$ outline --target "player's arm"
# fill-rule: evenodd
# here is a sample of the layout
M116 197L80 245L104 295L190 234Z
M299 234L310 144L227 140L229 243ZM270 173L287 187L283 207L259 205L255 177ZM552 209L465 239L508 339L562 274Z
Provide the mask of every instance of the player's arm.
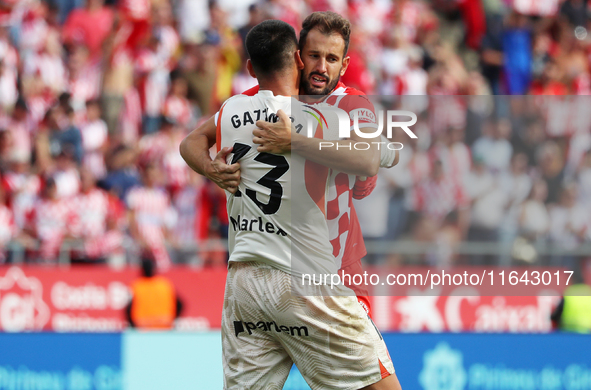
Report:
M253 130L253 142L260 145L257 149L258 151L278 154L290 151L294 152L309 160L344 173L362 176L373 176L377 174L380 162L380 155L377 147L371 147L366 150L356 150L352 144L356 142L365 142L370 143L376 140L358 137L355 133L351 133L351 140L328 141L316 138L309 138L303 135L291 131L291 119L280 109L277 113L279 120L276 124L263 121L257 121L257 125L260 129ZM376 131L373 129L359 129L363 131Z
M181 142L180 149L180 154L192 170L206 177L213 182L219 187L233 193L237 190L240 179L240 166L238 162L230 165L226 163L226 156L233 151L231 147L222 148L212 161L208 150L216 143L216 131L215 116L211 118L194 130Z

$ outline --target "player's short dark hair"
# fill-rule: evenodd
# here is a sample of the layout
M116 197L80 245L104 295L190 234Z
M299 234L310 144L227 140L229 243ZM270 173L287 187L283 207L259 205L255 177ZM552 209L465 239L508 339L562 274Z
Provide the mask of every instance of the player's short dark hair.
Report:
M256 74L264 77L283 70L291 66L294 60L293 53L299 48L295 31L292 26L282 21L276 20L266 20L253 27L246 36L245 43L246 48Z
M306 42L307 36L310 31L316 28L323 34L328 35L335 33L341 35L345 43L343 57L347 54L350 40L351 30L351 24L347 19L336 13L331 11L325 11L323 12L314 12L307 17L305 19L302 24L302 29L300 33L299 44L299 48L302 50Z

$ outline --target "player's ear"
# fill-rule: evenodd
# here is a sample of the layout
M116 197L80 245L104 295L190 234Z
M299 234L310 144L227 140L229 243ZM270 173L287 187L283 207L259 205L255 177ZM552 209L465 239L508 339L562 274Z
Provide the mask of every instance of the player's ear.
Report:
M251 77L256 78L257 78L255 73L254 70L252 63L250 59L247 59L246 63L246 67L248 72Z
M304 64L301 58L300 50L297 50L294 54L295 61L297 66L298 70L302 70L304 68Z
M340 73L341 78L345 73L349 65L350 61L350 57L348 56L346 56L343 60L342 65L343 63Z

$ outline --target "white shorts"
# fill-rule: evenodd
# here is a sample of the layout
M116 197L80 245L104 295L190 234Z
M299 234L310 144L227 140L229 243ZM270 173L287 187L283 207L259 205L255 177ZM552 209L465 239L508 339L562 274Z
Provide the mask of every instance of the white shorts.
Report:
M229 390L281 390L294 362L311 389L356 390L377 382L383 378L394 373L394 368L382 336L354 296L298 296L292 294L291 285L292 279L289 274L262 263L250 262L246 263L230 263L226 285L222 321L222 338L224 369L224 389Z

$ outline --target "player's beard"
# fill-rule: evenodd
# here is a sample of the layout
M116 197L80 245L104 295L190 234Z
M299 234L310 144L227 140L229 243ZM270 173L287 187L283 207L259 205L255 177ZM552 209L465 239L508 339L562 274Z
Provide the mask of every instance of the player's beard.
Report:
M312 72L300 78L300 93L304 95L327 95L331 93L334 89L338 83L340 79L340 69L338 75L336 79L332 80L325 75L321 74L317 72ZM326 86L325 88L321 89L316 88L311 85L309 80L312 75L317 75L323 77L327 79Z

